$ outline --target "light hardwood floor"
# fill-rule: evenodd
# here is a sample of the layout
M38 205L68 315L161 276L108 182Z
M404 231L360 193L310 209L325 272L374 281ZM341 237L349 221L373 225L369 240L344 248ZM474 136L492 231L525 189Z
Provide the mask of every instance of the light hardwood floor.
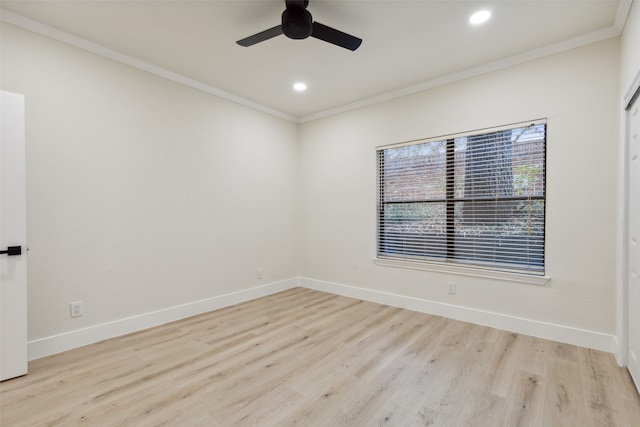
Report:
M100 426L404 426L640 426L640 399L626 370L619 368L610 354L401 309L296 287L281 293L30 362L30 375L1 383L1 426L81 425Z

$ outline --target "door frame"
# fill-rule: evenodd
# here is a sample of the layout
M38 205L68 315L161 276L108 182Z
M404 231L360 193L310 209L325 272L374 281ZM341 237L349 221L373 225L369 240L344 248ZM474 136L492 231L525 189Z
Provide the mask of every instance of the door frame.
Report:
M630 153L630 139L628 110L634 101L640 102L640 69L637 74L627 90L623 99L621 124L622 130L622 146L620 152L619 198L620 202L619 219L618 233L619 251L620 255L617 262L618 275L617 280L617 330L616 336L617 340L616 359L619 365L625 368L628 364L628 316L628 306L629 284L628 277L628 247L629 217L628 213L629 205L629 182L630 176L628 164Z

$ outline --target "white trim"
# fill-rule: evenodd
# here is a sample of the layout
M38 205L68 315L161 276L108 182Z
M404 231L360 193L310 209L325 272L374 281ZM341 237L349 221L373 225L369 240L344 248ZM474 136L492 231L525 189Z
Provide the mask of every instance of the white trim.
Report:
M153 74L166 79L256 110L296 123L298 122L298 118L269 107L254 102L212 86L148 62L130 56L102 45L98 44L31 19L5 9L0 9L0 20L19 27L67 44Z
M612 28L617 32L617 36L621 34L623 30L633 2L633 0L621 0L618 5L618 8L616 14L615 20Z
M627 90L623 99L623 109L626 110L629 108L633 100L635 99L634 95L638 96L637 93L640 89L640 70L638 70L637 74Z
M379 291L301 277L300 286L317 290L370 301L392 306L468 322L503 330L598 350L613 353L615 349L615 336L608 334L549 323L454 305Z
M617 328L616 332L616 336L614 336L614 344L615 348L613 353L617 363L620 367L624 368L628 366L628 358L627 353L626 340L622 341L618 332L620 328ZM624 351L623 348L623 343L624 345Z
M547 124L547 118L541 118L528 121L521 122L492 127L477 129L468 131L425 138L382 145L376 147L376 151L383 151L389 149L421 144L438 141L461 138L481 134L493 133L505 130L510 130L518 128L525 128L542 124Z
M627 245L628 223L627 213L628 201L628 169L627 165L628 151L628 123L626 107L626 101L625 99L621 117L622 140L619 152L618 198L619 207L617 216L618 218L616 230L616 236L618 244L618 254L616 262L616 266L617 270L616 275L616 305L617 309L616 320L616 336L617 334L615 357L619 366L626 367L628 362L628 353L627 336L628 332L627 319L627 294L628 290L627 281Z
M28 353L29 361L101 341L204 313L290 289L298 286L425 313L436 315L518 333L613 353L617 346L616 337L612 335L538 321L433 301L302 277L298 277L235 292L110 322L35 340L28 342Z
M397 259L374 258L373 261L376 265L400 268L404 268L427 271L483 278L538 285L545 285L552 279L548 276L537 276L505 271L497 271L485 269L445 264L436 262L401 260Z
M628 363L628 281L627 270L629 219L627 213L628 209L629 191L628 185L629 181L628 161L629 151L628 118L628 110L634 100L637 93L640 89L640 69L637 73L622 99L621 130L622 139L619 160L619 195L618 224L616 233L619 244L618 248L619 254L617 262L617 296L616 300L617 312L616 320L617 325L616 332L617 336L615 356L618 364L625 368Z
M28 359L32 360L119 336L193 316L293 288L298 286L298 278L285 280L222 295L202 300L163 309L93 326L31 341L28 344Z
M295 123L303 123L368 106L423 91L440 86L495 71L611 38L619 36L623 30L632 2L624 0L619 3L614 24L610 27L571 39L549 45L493 62L474 67L397 90L389 92L302 117L297 117L246 99L182 75L111 49L7 10L0 8L0 20L22 28L111 59L207 93Z
M298 123L304 123L387 101L466 79L518 65L530 61L559 53L615 37L620 36L620 31L613 27L603 29L571 39L549 45L493 62L446 75L411 86L388 92L331 109L300 117Z
M619 366L623 367L627 366L628 361L627 330L628 332L627 319L627 294L628 290L627 281L627 246L628 224L627 212L628 202L628 174L627 159L628 153L627 120L627 112L623 110L622 119L623 138L619 156L618 197L619 203L617 227L616 228L616 236L618 244L618 249L616 283L617 292L616 299L617 312L616 319L616 336L617 334L615 357Z

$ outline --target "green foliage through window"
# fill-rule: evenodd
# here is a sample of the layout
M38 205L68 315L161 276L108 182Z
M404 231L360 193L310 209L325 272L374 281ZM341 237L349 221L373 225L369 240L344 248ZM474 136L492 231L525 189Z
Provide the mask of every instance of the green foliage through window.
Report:
M437 261L519 271L534 274L544 274L546 122L539 122L459 137L455 136L378 150L378 257Z

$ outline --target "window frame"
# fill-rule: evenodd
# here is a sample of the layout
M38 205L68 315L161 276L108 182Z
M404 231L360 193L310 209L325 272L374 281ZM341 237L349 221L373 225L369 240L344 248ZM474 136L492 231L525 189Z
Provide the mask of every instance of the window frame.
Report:
M547 275L547 223L546 219L547 205L547 157L548 125L547 118L529 121L422 139L408 141L376 147L376 255L373 262L378 265L432 271L542 285L547 283L551 278ZM533 126L545 125L544 151L542 158L544 162L543 173L543 196L507 196L498 200L541 200L545 203L542 221L542 271L534 271L495 265L461 261L452 256L455 246L451 237L455 235L454 207L456 202L470 201L475 198L455 197L455 187L453 181L455 174L455 139L460 138L495 133L506 130ZM419 255L412 256L406 254L398 256L381 253L381 249L384 245L383 231L385 224L382 213L386 205L400 202L383 202L384 186L380 156L384 155L385 150L428 143L438 141L446 141L445 180L445 199L417 200L411 203L445 203L445 236L444 240L445 253L443 259Z

